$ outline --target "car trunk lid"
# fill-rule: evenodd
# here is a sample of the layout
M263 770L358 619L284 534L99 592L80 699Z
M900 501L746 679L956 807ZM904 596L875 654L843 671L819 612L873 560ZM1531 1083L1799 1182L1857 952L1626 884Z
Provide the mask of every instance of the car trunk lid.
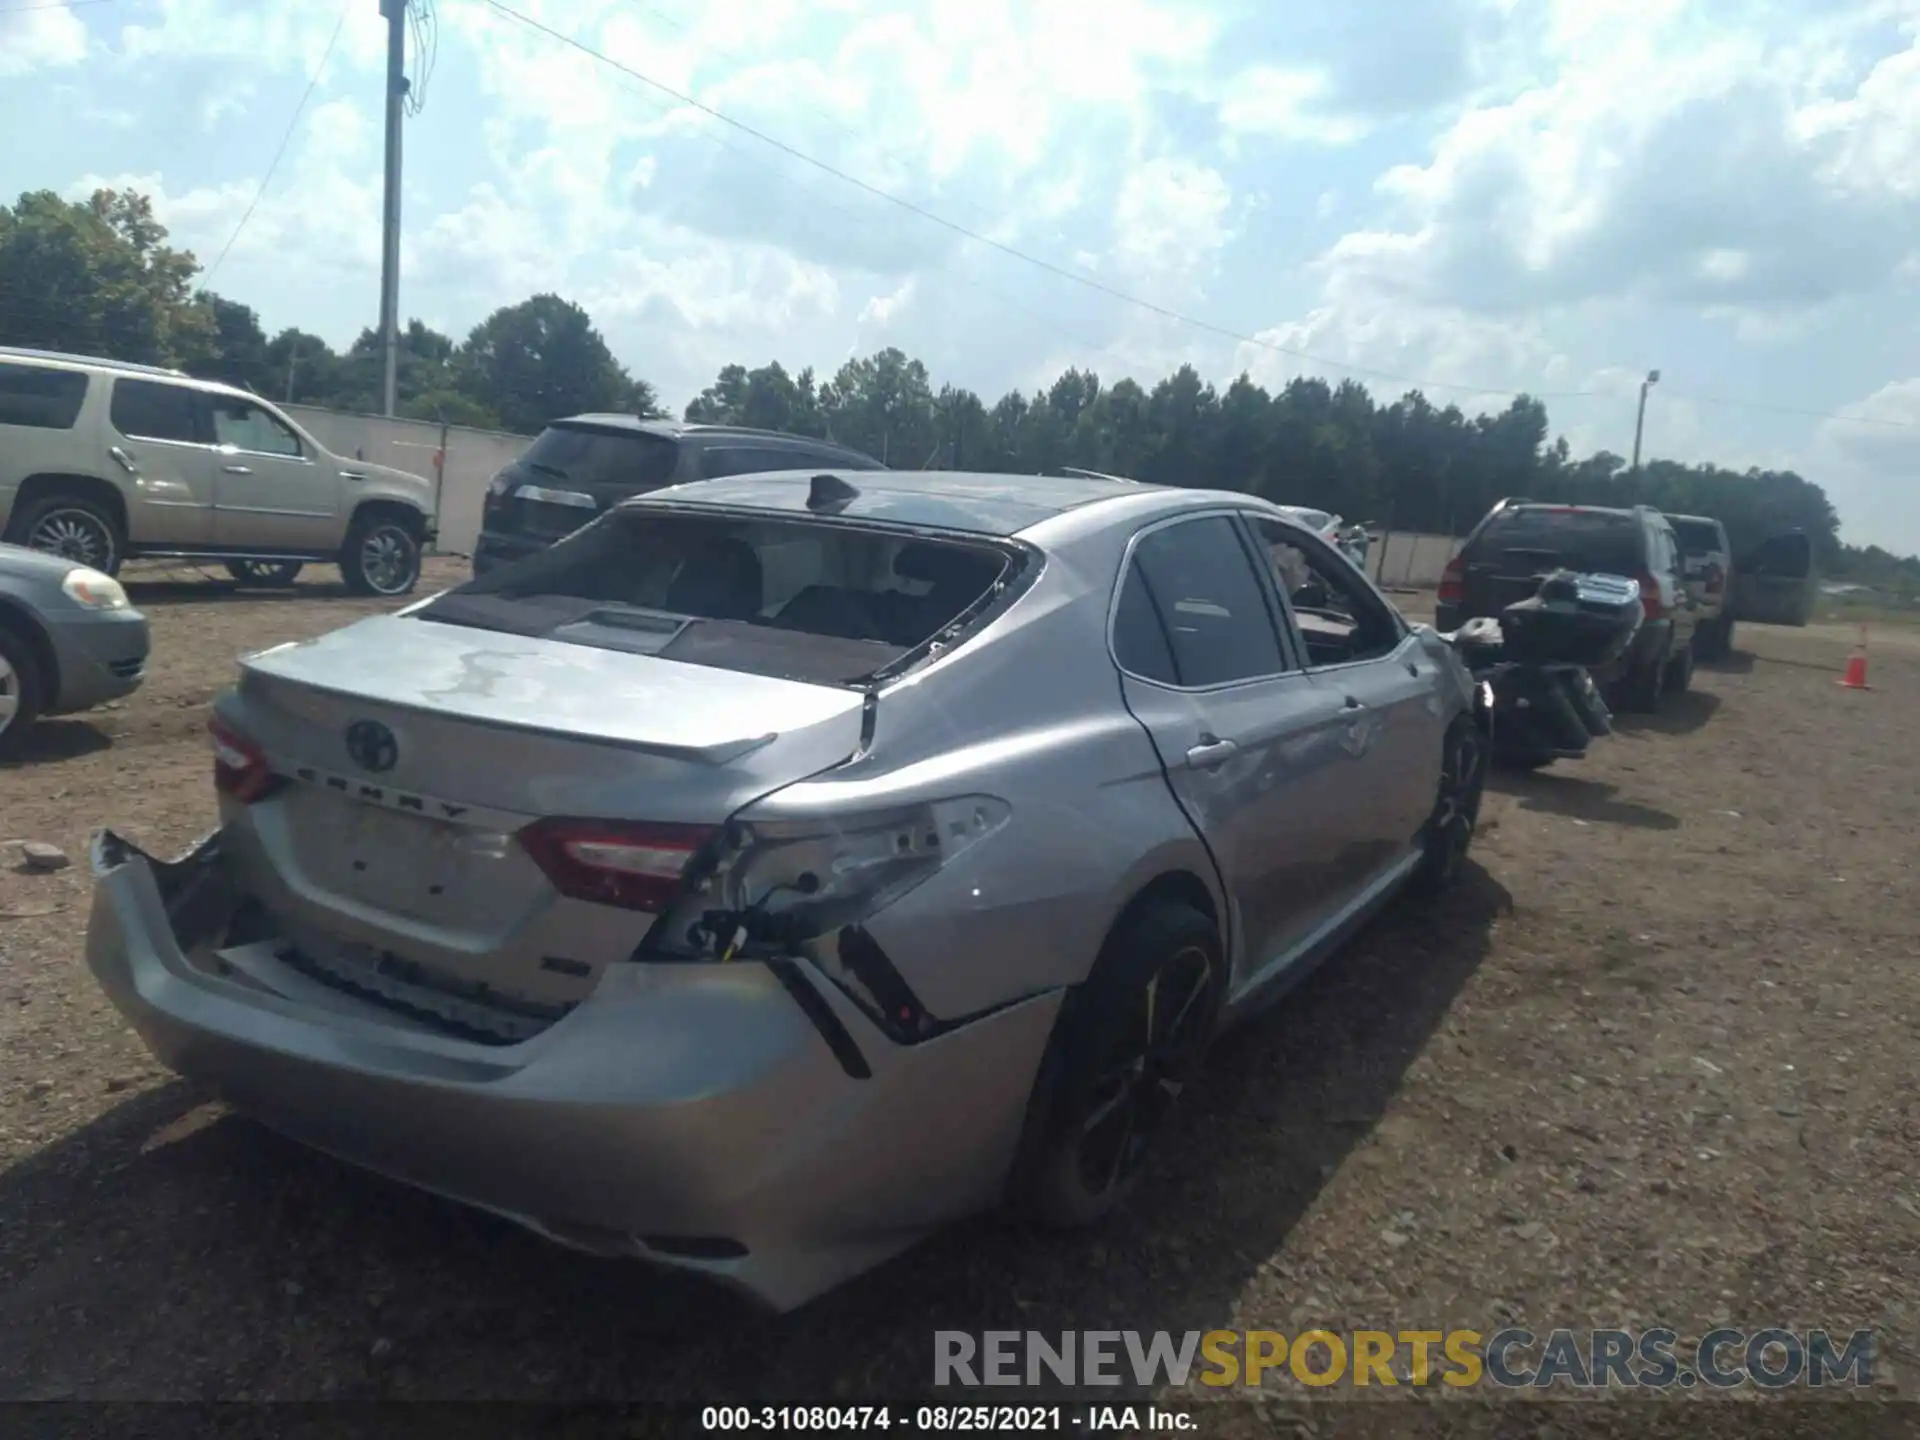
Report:
M526 815L631 813L654 821L719 824L742 802L850 757L860 745L865 694L859 690L725 670L547 639L446 625L408 617L379 615L327 635L262 652L242 662L247 730L270 754L350 778L356 789L414 792L466 805ZM354 753L347 732L356 724L382 726L391 738L392 756ZM361 748L380 738L366 730Z
M867 692L730 671L542 639L385 616L248 658L237 698L222 706L220 720L285 780L247 808L242 827L250 888L321 967L402 964L446 987L479 985L521 1004L578 999L603 963L630 953L653 919L632 910L567 896L520 834L534 821L556 817L624 822L673 831L689 851L751 800L850 758L862 744Z

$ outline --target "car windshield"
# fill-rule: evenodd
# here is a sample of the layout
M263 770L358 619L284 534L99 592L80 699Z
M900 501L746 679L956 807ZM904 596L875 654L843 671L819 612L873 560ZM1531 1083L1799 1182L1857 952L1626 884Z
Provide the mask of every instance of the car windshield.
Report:
M1639 523L1633 515L1567 508L1523 508L1504 512L1490 521L1474 548L1490 555L1502 555L1593 572L1635 575L1643 568Z
M548 427L521 457L521 465L541 476L588 486L623 486L646 487L664 485L673 473L676 449L673 441L641 431L623 431L563 423Z
M1325 529L1333 518L1328 512L1297 507L1281 507L1290 517L1307 528L1317 531Z
M1723 544L1718 526L1711 521L1692 519L1672 519L1671 523L1686 555L1692 556L1721 551Z
M987 595L1008 568L1012 552L990 543L920 535L809 517L692 515L639 508L614 511L557 546L451 590L419 612L420 618L658 655L663 658L800 679L848 683L864 681L950 626Z

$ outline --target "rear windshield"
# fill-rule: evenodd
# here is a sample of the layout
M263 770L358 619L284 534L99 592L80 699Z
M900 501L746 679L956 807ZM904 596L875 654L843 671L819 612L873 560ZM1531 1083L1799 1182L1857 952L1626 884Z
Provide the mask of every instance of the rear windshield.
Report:
M1567 509L1517 509L1493 517L1473 548L1490 561L1508 557L1532 567L1550 565L1601 573L1637 574L1643 568L1641 526L1636 516Z
M1712 522L1692 519L1669 519L1686 555L1691 556L1720 551L1724 547L1719 527Z
M905 534L810 518L698 516L623 508L550 549L470 581L416 612L422 619L500 630L793 679L854 684L872 679L981 606L1007 573L1017 552L993 544Z
M544 431L521 457L520 463L540 477L592 487L643 489L663 486L672 478L678 447L669 439L639 431L627 432L556 423Z
M88 378L84 372L11 364L0 364L0 425L62 430L73 428L87 392Z

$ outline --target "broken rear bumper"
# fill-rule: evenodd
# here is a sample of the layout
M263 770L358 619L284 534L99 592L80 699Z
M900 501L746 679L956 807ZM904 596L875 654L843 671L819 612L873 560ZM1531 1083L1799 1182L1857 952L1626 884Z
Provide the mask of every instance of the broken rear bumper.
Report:
M95 894L87 941L89 969L160 1061L292 1138L384 1175L506 1216L567 1245L704 1272L777 1309L788 1309L910 1244L930 1227L998 1200L1060 996L1043 994L920 1045L896 1046L811 967L796 967L864 1056L870 1076L852 1075L785 983L759 963L613 966L585 1002L533 1038L505 1046L454 1037L272 961L273 942L220 949L236 900L214 835L174 862L158 862L109 832L94 843Z

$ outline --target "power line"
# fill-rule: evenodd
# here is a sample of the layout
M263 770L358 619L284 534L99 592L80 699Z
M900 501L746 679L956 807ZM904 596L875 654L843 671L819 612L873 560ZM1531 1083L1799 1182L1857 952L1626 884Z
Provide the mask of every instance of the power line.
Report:
M213 263L202 276L203 286L211 281L252 216L288 147L299 121L336 46L351 8L351 0L342 12L319 62L312 74L281 139L279 146L252 199L237 225Z
M1624 400L1608 391L1544 391L1475 386L1421 378L1335 360L1215 324L1160 305L980 233L844 171L637 70L497 0L485 0L492 9L828 175L944 229L1061 278L1159 316L1217 336L1323 366L1425 390L1447 390L1476 395L1527 397L1539 400ZM1845 415L1669 391L1673 398L1839 422L1920 429L1920 423ZM1047 324L1054 323L989 290L989 294ZM640 6L663 20L668 18L647 0L636 0ZM669 19L668 23L685 34L686 26ZM836 117L826 117L844 129L852 130ZM1069 339L1079 339L1063 329Z
M417 117L424 108L427 86L437 59L438 26L432 0L409 0L406 16L411 35L418 74L409 78L404 97L406 114Z
M1064 279L1156 315L1221 337L1320 365L1424 389L1445 389L1471 394L1509 396L1525 394L1538 399L1613 398L1596 392L1535 392L1434 381L1329 359L1202 320L1137 296L990 237L852 175L649 76L497 0L485 0L491 9L566 45L819 170L955 234Z
M1768 403L1700 395L1682 391L1668 391L1671 398L1711 405L1810 418L1819 420L1907 429L1920 429L1920 422L1823 412Z

